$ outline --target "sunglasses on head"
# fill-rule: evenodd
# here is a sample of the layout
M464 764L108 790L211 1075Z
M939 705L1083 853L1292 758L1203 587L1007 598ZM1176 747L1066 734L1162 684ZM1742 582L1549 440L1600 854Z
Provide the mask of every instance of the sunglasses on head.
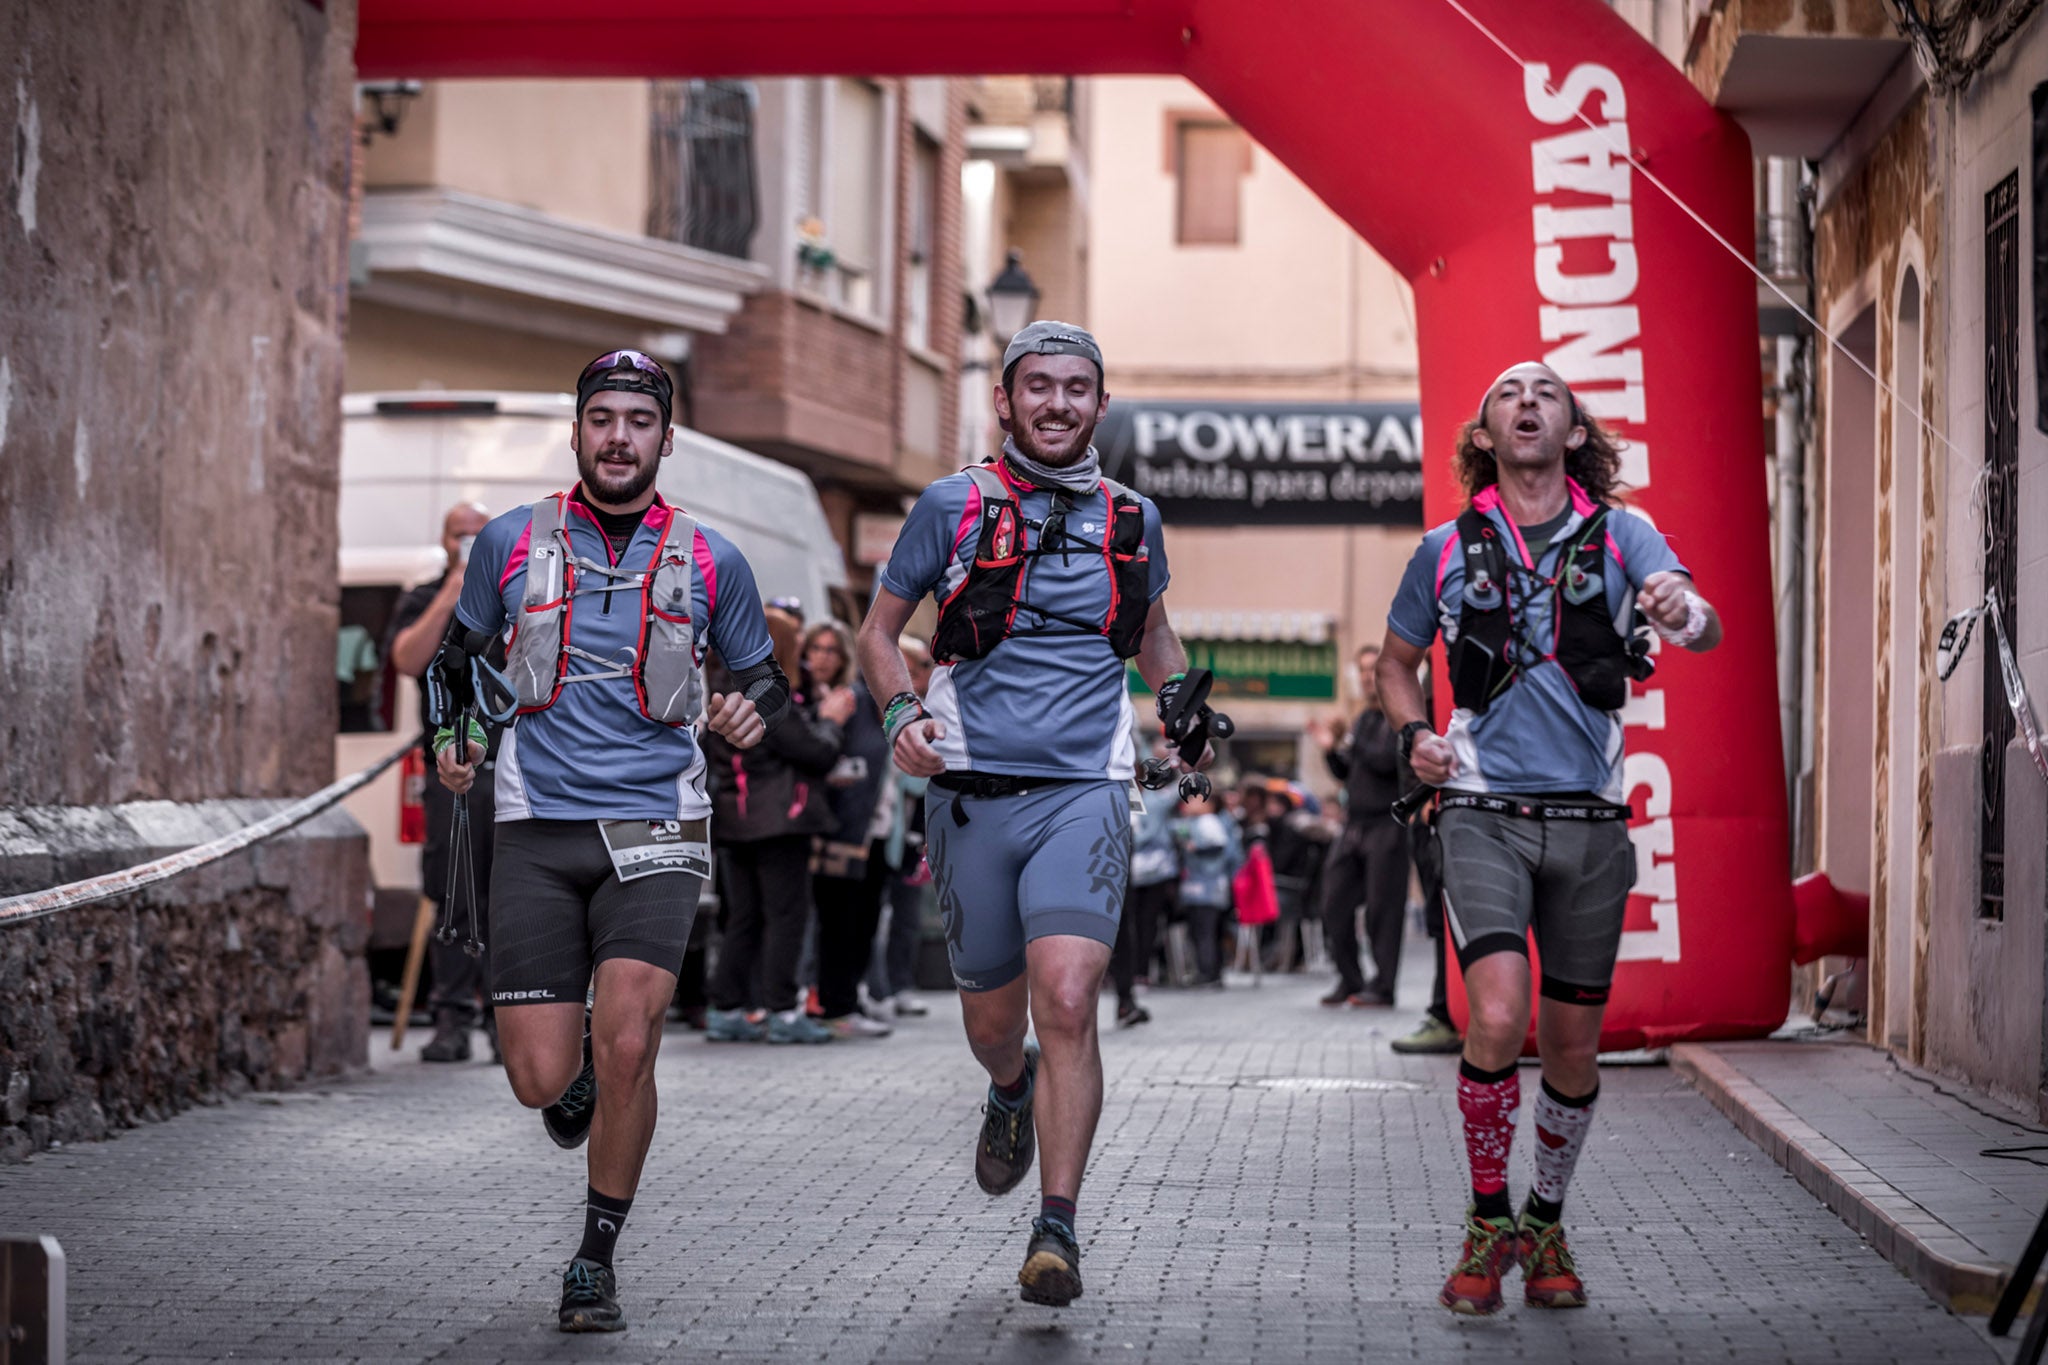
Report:
M799 617L803 615L802 605L799 598L791 596L771 598L765 605L769 608L780 610Z
M610 371L625 363L638 370L667 379L666 371L657 361L640 351L629 349L619 349L601 356L586 366L580 378L587 379L595 375Z

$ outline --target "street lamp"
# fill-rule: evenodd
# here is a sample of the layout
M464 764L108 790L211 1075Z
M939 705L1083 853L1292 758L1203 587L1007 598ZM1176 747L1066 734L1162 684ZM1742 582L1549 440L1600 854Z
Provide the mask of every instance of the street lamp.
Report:
M999 345L1004 345L1033 320L1040 293L1034 282L1021 266L1021 252L1013 248L1008 252L1005 267L989 285L991 332Z

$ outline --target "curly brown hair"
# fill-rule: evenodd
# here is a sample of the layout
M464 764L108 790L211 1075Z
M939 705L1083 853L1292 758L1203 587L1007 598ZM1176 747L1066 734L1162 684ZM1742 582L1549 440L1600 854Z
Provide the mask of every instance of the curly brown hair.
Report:
M1584 427L1587 439L1577 448L1566 452L1565 471L1596 504L1612 504L1619 500L1621 452L1626 443L1602 426L1597 419L1579 407L1573 398L1577 424ZM1468 499L1499 480L1496 456L1473 443L1472 434L1483 425L1483 417L1473 417L1460 427L1455 450L1455 469Z

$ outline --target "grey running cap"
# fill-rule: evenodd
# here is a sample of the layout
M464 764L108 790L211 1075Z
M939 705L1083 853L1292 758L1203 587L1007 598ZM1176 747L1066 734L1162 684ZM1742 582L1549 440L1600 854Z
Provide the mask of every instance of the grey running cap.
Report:
M1094 337L1085 330L1072 324L1054 320L1042 320L1031 323L1016 334L1006 347L1003 358L1003 372L1006 377L1017 362L1027 355L1077 355L1093 361L1101 377L1104 367L1102 352Z

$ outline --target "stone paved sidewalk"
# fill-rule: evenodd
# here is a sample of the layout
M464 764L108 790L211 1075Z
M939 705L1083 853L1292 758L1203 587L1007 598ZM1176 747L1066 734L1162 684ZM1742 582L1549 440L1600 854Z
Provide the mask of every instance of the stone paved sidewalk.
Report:
M1270 978L1217 993L1154 993L1154 1023L1104 1036L1109 1101L1080 1209L1088 1296L1064 1312L1019 1303L1014 1282L1033 1196L987 1199L973 1185L969 1156L981 1090L950 999L888 1040L803 1049L713 1045L672 1030L659 1065L663 1123L619 1252L624 1298L635 1327L623 1336L566 1338L551 1330L559 1273L579 1234L582 1163L555 1149L488 1063L432 1068L404 1060L323 1092L241 1101L0 1169L0 1225L56 1234L70 1256L73 1360L804 1361L834 1362L1067 1361L1996 1361L2002 1353L1878 1257L1668 1068L1612 1068L1567 1216L1595 1304L1555 1315L1512 1307L1492 1321L1457 1320L1434 1305L1467 1192L1449 1059L1395 1057L1385 1045L1415 1014L1319 1010L1320 980ZM1517 1193L1528 1182L1527 1118L1514 1169Z
M2038 1122L1985 1096L1897 1062L1889 1053L1843 1036L1833 1038L1683 1045L1673 1049L1674 1065L1796 1178L1940 1301L1974 1313L1988 1313L2048 1199L2048 1134Z

